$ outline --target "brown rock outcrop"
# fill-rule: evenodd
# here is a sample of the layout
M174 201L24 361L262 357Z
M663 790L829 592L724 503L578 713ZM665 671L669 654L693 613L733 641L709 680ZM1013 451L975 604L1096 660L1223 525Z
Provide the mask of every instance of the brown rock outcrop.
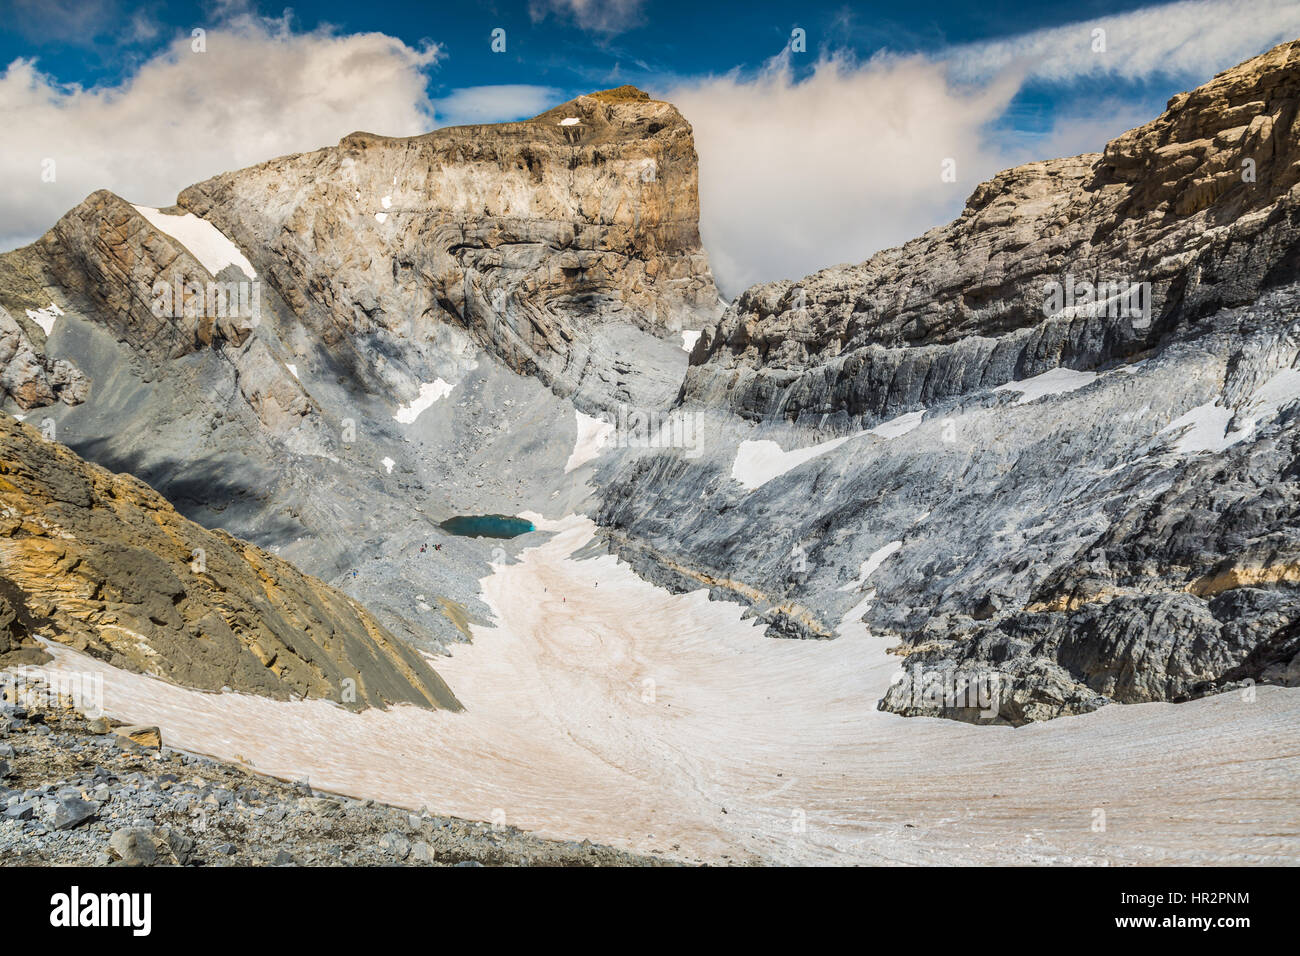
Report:
M351 709L397 703L460 709L455 697L422 656L391 635L350 598L270 554L220 531L209 531L179 516L163 498L134 477L107 472L5 415L0 415L0 574L6 592L17 592L24 606L28 630L124 668L205 690L233 689L283 699L296 696L331 699Z

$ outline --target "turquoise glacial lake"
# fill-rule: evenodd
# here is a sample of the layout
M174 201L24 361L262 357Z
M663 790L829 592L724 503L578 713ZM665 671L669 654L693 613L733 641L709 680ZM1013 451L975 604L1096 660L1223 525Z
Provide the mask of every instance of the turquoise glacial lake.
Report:
M452 534L463 536L509 539L536 530L532 522L521 518L495 514L493 515L461 515L450 518L440 523L440 527Z

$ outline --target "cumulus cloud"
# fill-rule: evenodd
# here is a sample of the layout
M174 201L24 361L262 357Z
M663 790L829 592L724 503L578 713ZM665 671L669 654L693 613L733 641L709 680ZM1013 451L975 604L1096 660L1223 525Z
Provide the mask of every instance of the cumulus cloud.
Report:
M327 29L295 34L286 21L238 15L206 33L206 52L194 52L191 36L180 37L119 86L86 89L61 84L40 71L38 62L19 58L0 73L0 128L7 131L0 162L0 249L34 239L89 193L105 187L136 203L170 205L183 187L216 174L288 153L327 146L356 129L399 136L423 133L434 126L434 107L426 92L428 70L441 56L436 45L413 48L397 39L377 33L340 36ZM46 182L52 164L54 182Z
M988 43L952 47L928 57L879 55L861 64L833 54L816 63L810 75L796 80L787 50L754 74L733 73L658 91L678 106L694 127L701 166L701 230L721 289L732 296L755 282L797 277L840 262L861 262L880 249L897 245L957 216L974 186L1000 170L1026 161L1100 150L1110 138L1153 117L1160 105L1111 93L1058 97L1049 128L1029 135L999 124L1016 94L1030 85L1095 84L1099 71L1115 80L1143 81L1158 74L1179 78L1189 87L1286 39L1300 35L1300 7L1291 0L1212 0L1169 4ZM1092 52L1092 29L1106 29L1106 53ZM941 181L943 160L955 161L956 182Z
M493 123L532 117L562 102L564 97L561 91L551 87L520 84L502 84L461 88L433 102L439 126Z
M796 82L785 53L754 77L726 76L675 89L668 94L694 127L700 170L703 237L724 292L732 296L753 282L800 275L841 262L863 260L870 251L912 238L921 226L940 221L971 192L974 184L997 168L997 153L983 145L983 128L1003 112L1019 85L1005 80L955 92L942 65L920 57L878 57L861 66L841 58L822 59L808 78ZM953 160L957 182L943 182L944 160Z
M576 24L580 29L599 34L611 35L623 32L643 22L642 11L646 0L531 0L529 8L532 21L538 22L550 14L555 14Z

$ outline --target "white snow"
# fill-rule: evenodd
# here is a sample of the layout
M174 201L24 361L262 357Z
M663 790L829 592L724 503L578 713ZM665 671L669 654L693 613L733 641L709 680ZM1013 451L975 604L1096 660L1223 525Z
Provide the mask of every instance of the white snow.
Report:
M381 204L385 210L390 209L392 205L392 199L391 195L387 195L381 198Z
M418 397L407 404L400 406L396 413L393 417L401 424L412 424L420 415L437 401L449 395L453 390L454 386L439 377L434 382L421 384Z
M1300 399L1300 369L1285 369L1277 373L1252 393L1249 411L1254 414L1257 420L1268 420L1284 407Z
M580 123L580 119L575 117L569 117L560 121L558 125L565 126L572 126Z
M158 230L181 242L208 272L214 277L229 265L234 265L250 279L257 279L257 274L249 261L233 242L218 230L213 224L190 213L177 216L162 213L153 207L133 206L137 211Z
M858 578L838 588L842 592L846 592L860 589L866 581L883 563L889 557L901 550L902 540L896 540L888 543L871 554L860 566Z
M896 417L862 433L866 435L872 435L887 440L899 437L908 433L920 425L924 418L924 411L916 411Z
M1252 392L1241 408L1240 426L1229 433L1228 428L1235 414L1234 409L1223 405L1216 401L1197 406L1167 425L1161 432L1184 429L1171 451L1177 454L1192 454L1203 451L1218 453L1249 437L1257 424L1270 420L1283 408L1300 399L1300 369L1285 369L1278 372Z
M688 353L692 351L701 334L701 331L688 331L682 331L682 348Z
M596 458L615 430L615 424L589 416L575 410L577 429L577 436L574 449L565 466L565 474Z
M394 460L389 457L386 457L381 460L381 464L385 467L387 473L391 474L393 468L396 464Z
M1227 435L1227 427L1234 414L1233 410L1212 401L1192 409L1163 428L1161 432L1185 429L1171 450L1177 454L1190 454L1201 451L1221 452L1246 436L1244 430Z
M295 364L286 363L286 367L291 374L297 379L299 378L297 368Z
M863 598L843 615L836 628L836 634L840 639L853 638L870 638L870 631L867 625L861 619L874 602L876 594L875 589L871 589Z
M1065 368L1057 368L1024 380L1009 382L993 390L997 392L1018 392L1022 393L1014 404L1022 405L1050 395L1068 393L1089 384L1098 378L1097 372L1087 371L1078 371Z
M37 310L26 309L26 316L32 320L41 328L47 337L51 334L57 317L65 314L57 305L52 303L48 308Z
M381 213L375 213L375 219L381 224L385 222L387 218L387 213L379 212Z
M773 440L743 441L738 448L731 471L731 477L749 490L757 489L772 479L840 446L855 436L848 435L825 442L786 452Z
M887 440L906 434L921 424L925 412L919 411L900 416L875 427L814 445L784 452L776 442L769 440L743 441L738 448L730 476L751 491L773 479L854 439L870 435Z

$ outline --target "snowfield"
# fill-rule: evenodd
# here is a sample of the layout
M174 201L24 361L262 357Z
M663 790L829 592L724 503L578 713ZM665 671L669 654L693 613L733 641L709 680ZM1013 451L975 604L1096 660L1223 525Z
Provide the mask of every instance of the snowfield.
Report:
M714 862L867 863L1282 863L1294 860L1300 841L1299 768L1294 739L1300 696L1264 686L1248 704L1234 692L1185 704L1112 705L1096 713L1013 729L882 714L875 704L900 667L885 638L857 632L833 641L772 641L733 603L709 600L705 591L675 596L642 580L611 556L577 561L569 556L592 540L595 526L582 516L553 521L525 515L554 536L481 581L498 626L473 628L474 642L434 662L467 709L462 715L403 707L351 714L325 701L281 702L239 694L206 694L115 669L58 645L50 648L61 670L103 674L106 712L122 719L159 724L169 745L230 759L240 756L261 773L310 781L315 788L485 820L504 813L506 822L553 837L594 840L646 852ZM1107 814L1105 832L1092 829L1098 808Z

